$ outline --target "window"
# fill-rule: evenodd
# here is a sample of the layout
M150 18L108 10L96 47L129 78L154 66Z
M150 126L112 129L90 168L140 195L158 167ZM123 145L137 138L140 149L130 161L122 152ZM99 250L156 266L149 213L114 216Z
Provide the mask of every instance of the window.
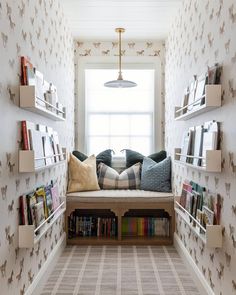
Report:
M117 89L107 88L103 86L104 82L117 78L117 70L109 69L85 69L85 119L86 149L88 154L97 153L105 149L110 148L114 150L117 155L123 148L128 148L136 150L144 154L149 154L153 151L154 139L154 69L123 70L123 75L125 79L134 81L139 85L133 88Z

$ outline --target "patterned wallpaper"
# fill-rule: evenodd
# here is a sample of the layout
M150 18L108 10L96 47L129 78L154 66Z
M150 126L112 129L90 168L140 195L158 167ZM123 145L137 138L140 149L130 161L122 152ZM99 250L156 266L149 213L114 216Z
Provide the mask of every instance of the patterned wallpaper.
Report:
M163 41L151 40L143 41L129 40L122 40L122 55L126 57L128 62L128 57L140 57L140 62L142 57L147 57L160 60L161 74L160 81L161 79L161 98L163 106L163 116L162 127L163 139L164 137L164 91L165 93L164 86L165 88L164 80L165 76L164 72L165 66L165 44ZM113 56L118 56L118 41L102 41L96 40L92 41L88 41L74 40L75 56L75 96L78 97L78 92L79 82L77 78L77 68L79 65L80 58L87 58L89 62L90 57L102 57L104 58ZM78 120L75 120L75 130L77 130ZM77 141L77 135L75 135L75 146L78 146ZM75 104L75 115L77 112L78 105ZM79 116L76 115L76 119Z
M66 179L67 173L65 163L38 173L18 174L18 153L20 137L19 122L23 119L50 126L58 131L61 143L70 150L74 147L74 89L73 41L59 1L55 0L40 0L36 1L24 0L0 0L0 62L1 66L0 87L1 121L0 136L1 140L0 149L0 278L1 294L24 294L58 242L63 233L63 217L60 218L33 249L18 249L18 198L21 194L29 192L38 186L49 183L51 179L58 182L60 189L60 194L64 196L66 189ZM18 59L22 55L29 56L33 64L44 74L46 79L53 82L57 86L59 98L66 106L68 115L66 123L62 122L57 123L43 117L19 108L17 104L18 95L12 91L10 87L19 85L20 64Z
M224 1L220 0L185 0L179 12L178 16L173 23L166 44L166 129L165 141L168 152L173 155L174 147L180 147L183 131L191 126L198 125L206 121L214 119L222 123L222 143L223 159L222 164L223 172L218 174L202 172L173 163L174 190L176 194L180 195L182 181L187 178L206 186L210 191L219 193L222 198L222 210L221 223L223 227L223 249L207 249L201 241L193 233L183 221L177 218L177 233L198 267L205 277L212 289L217 295L236 294L236 209L236 200L234 196L236 189L236 142L235 138L236 88L236 80L235 76L236 68L236 5L235 0ZM223 107L183 122L174 122L174 107L181 105L182 96L185 88L195 73L199 75L205 72L208 66L212 66L216 62L223 63Z

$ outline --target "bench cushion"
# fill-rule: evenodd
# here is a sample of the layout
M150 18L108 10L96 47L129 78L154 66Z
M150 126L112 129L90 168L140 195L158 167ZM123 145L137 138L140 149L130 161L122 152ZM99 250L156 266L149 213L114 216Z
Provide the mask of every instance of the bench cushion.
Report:
M67 202L73 201L90 202L111 202L109 201L116 202L146 202L144 201L153 202L173 202L174 198L173 193L168 193L148 191L140 190L119 190L104 190L96 191L76 192L67 194Z

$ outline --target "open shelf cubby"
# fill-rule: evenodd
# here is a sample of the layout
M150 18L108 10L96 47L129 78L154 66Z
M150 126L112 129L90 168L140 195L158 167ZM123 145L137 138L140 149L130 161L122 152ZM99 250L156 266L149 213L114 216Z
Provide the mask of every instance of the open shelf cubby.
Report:
M65 163L66 161L66 148L62 148L62 153L60 154L56 154L51 156L39 158L35 158L35 154L33 150L20 150L19 153L19 172L22 173L27 173L40 171L54 166L60 164ZM60 158L58 157L62 157L63 159L53 163L49 165L45 165L43 166L37 167L36 162L38 160L42 160L48 158L56 159L55 158L55 157Z
M189 155L185 155L181 153L181 148L175 148L174 154L175 152L174 158L176 163L191 167L191 168L207 172L217 173L221 172L222 168L222 154L221 150L207 150L206 153L206 158L202 157L197 157ZM185 161L180 161L180 157L183 156L190 159L191 158L205 159L206 166L197 166L190 163L184 162Z
M175 201L175 211L181 219L183 219L185 223L189 226L194 233L194 234L198 236L208 248L221 248L222 246L222 226L220 225L207 225L205 229L185 208L181 206L179 202ZM193 224L194 222L195 226Z
M20 107L35 113L37 113L41 115L51 119L55 121L65 121L66 117L66 110L64 106L62 111L61 109L60 109L46 101L37 97L36 96L36 91L35 86L20 86Z
M187 120L198 115L212 110L213 109L221 107L222 101L221 97L222 89L221 85L206 85L205 88L205 95L202 97L196 100L192 103L183 107L175 107L175 120L178 121L178 120L182 121ZM201 106L201 102L204 98L204 102ZM191 106L193 110L188 110ZM199 105L195 105L198 104L199 102Z
M19 240L19 248L33 248L35 244L37 244L40 240L52 226L56 221L66 210L65 205L65 201L62 201L55 211L36 228L35 227L34 225L19 225L19 232L18 236Z

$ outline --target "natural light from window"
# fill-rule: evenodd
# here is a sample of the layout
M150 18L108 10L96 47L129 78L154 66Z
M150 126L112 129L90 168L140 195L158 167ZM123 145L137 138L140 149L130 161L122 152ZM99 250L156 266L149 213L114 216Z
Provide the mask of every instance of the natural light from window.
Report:
M109 69L87 69L85 72L85 89L86 131L86 147L88 154L97 154L103 150L110 148L114 150L118 156L121 150L127 148L135 150L146 155L150 154L153 149L154 132L153 128L154 122L154 70L150 69L127 70L122 71L124 79L130 80L136 82L139 86L132 88L115 89L104 87L104 83L108 81L117 79L117 70Z

